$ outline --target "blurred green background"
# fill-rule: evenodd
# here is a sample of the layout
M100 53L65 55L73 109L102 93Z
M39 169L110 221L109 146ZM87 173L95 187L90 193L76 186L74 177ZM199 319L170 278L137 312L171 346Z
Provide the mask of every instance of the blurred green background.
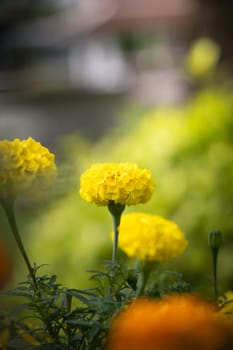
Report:
M27 248L33 260L40 264L49 264L42 270L59 275L59 281L68 286L79 287L87 285L88 275L85 271L100 265L102 260L111 258L111 242L109 235L111 228L111 219L106 207L97 207L82 200L79 195L79 179L81 172L94 162L111 161L127 161L136 162L139 166L150 168L158 185L151 201L146 204L126 208L127 211L143 211L164 216L175 221L185 233L189 243L189 247L183 256L162 266L161 269L170 269L182 272L186 280L199 290L206 289L211 286L211 260L207 242L209 232L214 229L220 229L223 234L223 245L220 250L219 265L219 280L222 291L232 288L232 265L233 189L232 185L233 163L233 120L232 116L233 104L233 89L209 89L198 92L189 102L182 106L143 109L135 105L126 111L119 126L112 130L93 145L77 135L66 136L60 144L67 162L73 162L72 174L67 172L64 179L63 167L61 163L61 175L58 179L59 189L53 196L58 197L51 202L46 197L45 204L20 202L17 214ZM16 262L17 280L25 274L23 265L19 270L20 257L17 256ZM66 185L68 179L69 190L65 195Z
M52 272L57 271L64 283L79 284L83 277L83 270L87 269L103 259L108 259L111 255L111 242L109 238L111 227L110 216L106 208L98 207L84 202L79 196L79 178L80 172L94 162L105 161L127 161L136 162L139 166L151 169L157 184L157 188L151 201L146 204L127 208L127 211L143 211L164 216L175 221L185 233L189 243L189 247L183 256L165 267L175 269L184 273L186 279L195 285L198 289L210 285L211 275L211 261L207 241L209 232L215 228L222 229L224 244L220 251L219 268L219 277L223 288L232 288L232 265L233 189L232 185L233 163L233 120L232 116L233 104L233 90L210 89L199 92L184 106L158 108L142 111L144 117L129 121L131 113L135 116L134 109L129 111L129 117L124 119L118 128L111 131L93 147L92 145L76 159L74 155L80 152L80 140L74 136L66 140L72 150L72 158L76 163L76 187L70 195L60 199L49 209L27 226L30 250L37 261L41 263L48 261Z
M59 174L55 188L41 201L19 199L16 204L16 212L20 229L31 260L39 264L47 264L41 272L58 274L59 282L68 287L83 287L89 284L86 270L101 267L101 261L111 258L111 218L106 208L98 207L83 201L79 195L79 175L94 162L112 162L129 161L150 169L157 184L152 200L146 204L127 208L126 211L143 211L164 216L176 222L184 232L189 242L188 248L184 255L171 262L161 265L161 269L180 271L196 290L211 294L211 258L208 246L208 233L214 229L220 229L224 236L219 258L219 273L220 293L233 288L232 260L233 242L233 95L230 41L230 26L226 16L223 27L217 31L220 22L213 21L214 13L231 13L225 0L221 5L214 2L205 1L187 2L186 16L183 20L179 16L181 9L174 6L177 22L173 23L171 14L164 9L161 1L154 2L164 11L162 26L155 11L154 17L150 18L151 10L138 23L145 25L137 32L130 11L126 23L120 21L118 15L109 22L102 19L103 30L100 35L98 24L93 31L92 19L89 15L90 8L99 15L101 11L90 2L88 7L77 7L77 23L71 15L75 1L69 7L59 2L53 1L48 8L44 2L39 2L41 6L28 4L14 12L16 18L9 22L10 7L5 6L7 17L2 23L3 54L0 63L0 75L5 78L1 94L0 134L2 138L25 137L34 136L56 153ZM4 214L0 211L0 232L9 245L12 253L13 277L8 287L25 278L25 268L13 241ZM52 30L46 41L39 40L42 29L48 29L49 22ZM54 38L60 20L76 26L66 26ZM81 24L82 10L86 16L85 36L77 24ZM14 37L18 33L15 46L6 46L6 38ZM207 15L208 11L213 14L212 21ZM32 38L28 34L34 29ZM91 56L93 61L85 60Z

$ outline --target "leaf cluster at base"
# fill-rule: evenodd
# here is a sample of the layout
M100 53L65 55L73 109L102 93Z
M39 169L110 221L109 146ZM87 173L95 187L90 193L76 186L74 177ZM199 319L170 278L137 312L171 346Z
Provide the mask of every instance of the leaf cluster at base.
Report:
M30 277L8 293L8 295L22 297L27 300L8 315L3 315L0 319L0 346L4 336L6 339L6 348L10 350L18 349L31 350L39 349L44 350L89 350L94 349L99 350L104 349L107 334L114 316L138 296L138 287L141 275L140 269L133 269L124 262L112 262L106 261L102 271L94 270L89 271L94 287L82 290L65 288L56 282L56 276L36 276L41 266L34 268L37 284L36 290ZM156 298L172 292L190 292L190 286L182 280L182 275L168 271L161 274L154 272L145 290L145 295Z

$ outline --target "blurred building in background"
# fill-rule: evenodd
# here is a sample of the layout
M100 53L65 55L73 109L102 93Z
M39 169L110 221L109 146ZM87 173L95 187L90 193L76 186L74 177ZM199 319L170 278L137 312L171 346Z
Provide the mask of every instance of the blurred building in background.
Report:
M212 2L189 0L146 0L142 2L138 0L66 0L35 1L23 0L19 1L2 0L0 14L0 38L1 46L0 69L0 138L7 138L32 136L51 146L60 134L77 131L95 139L116 122L116 117L122 102L127 98L136 99L144 104L175 103L185 100L189 93L190 85L184 73L184 57L191 40L200 33L204 22L203 7L208 12Z

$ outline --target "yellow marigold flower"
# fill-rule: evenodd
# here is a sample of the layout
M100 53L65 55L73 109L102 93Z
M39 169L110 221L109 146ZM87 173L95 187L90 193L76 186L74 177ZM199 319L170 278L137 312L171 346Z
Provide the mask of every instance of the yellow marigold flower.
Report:
M147 169L141 169L135 164L129 163L100 163L94 164L81 175L80 192L81 197L87 201L100 206L104 206L108 205L110 200L123 205L133 205L147 202L151 197L155 187L155 183L152 179L151 172Z
M106 350L171 350L177 349L182 350L211 350L232 349L233 341L233 326L231 322L222 315L218 314L210 305L193 296L183 296L171 296L165 299L157 301L152 299L140 298L135 301L126 309L121 312L114 320L108 336Z
M187 246L187 242L182 232L176 224L159 216L137 212L131 213L122 216L119 228L119 246L128 256L137 258L142 260L153 261L165 261L178 256L181 255Z
M21 193L27 192L31 190L35 190L45 188L53 182L56 175L56 167L54 161L54 155L45 147L30 137L24 141L17 138L12 141L6 140L0 141L0 198L14 197Z

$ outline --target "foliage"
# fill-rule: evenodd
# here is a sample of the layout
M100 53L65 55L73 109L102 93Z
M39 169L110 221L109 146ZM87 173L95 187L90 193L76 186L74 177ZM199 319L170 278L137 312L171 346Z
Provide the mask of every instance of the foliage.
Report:
M16 288L8 292L8 296L16 296L24 299L20 306L4 319L2 315L1 323L0 344L8 349L25 349L29 350L38 349L46 350L51 349L75 350L82 349L103 349L108 331L113 317L138 295L138 288L142 274L142 269L129 267L123 260L116 263L106 261L102 270L96 270L88 271L91 275L90 279L94 285L92 288L84 289L65 288L58 284L55 275L50 276L46 275L37 276L41 266L35 268L38 291L35 290L32 280L29 275L26 282L20 282ZM180 274L167 271L160 273L156 270L148 283L145 295L158 298L168 293L175 293L190 292L190 287ZM8 335L4 334L7 330Z

